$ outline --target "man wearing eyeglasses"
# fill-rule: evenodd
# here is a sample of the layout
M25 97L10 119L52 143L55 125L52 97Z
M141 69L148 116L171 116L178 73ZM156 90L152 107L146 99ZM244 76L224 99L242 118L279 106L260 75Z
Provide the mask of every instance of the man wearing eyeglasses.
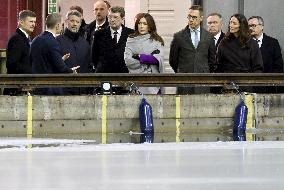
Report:
M258 16L253 16L248 19L249 28L252 36L256 41L257 41L261 51L262 55L264 70L265 73L283 73L283 62L281 50L278 40L269 36L264 33L264 21L262 17ZM266 92L272 93L277 92L277 88L268 88L267 87Z
M134 33L133 29L128 28L123 25L125 17L125 12L124 7L114 6L110 8L108 16L109 27L95 32L94 37L94 42L92 48L92 58L94 65L96 68L96 73L127 73L129 72L126 66L124 59L124 53L127 39L129 34ZM115 94L119 94L118 90ZM116 88L120 90L122 88Z
M201 6L197 5L193 5L188 12L188 25L183 29L175 34L171 43L169 61L175 73L210 73L209 68L215 64L215 44L213 36L205 29L201 27L201 25L203 18L203 10ZM178 94L192 94L209 93L210 89L209 88L201 87L190 88L188 87L178 87Z

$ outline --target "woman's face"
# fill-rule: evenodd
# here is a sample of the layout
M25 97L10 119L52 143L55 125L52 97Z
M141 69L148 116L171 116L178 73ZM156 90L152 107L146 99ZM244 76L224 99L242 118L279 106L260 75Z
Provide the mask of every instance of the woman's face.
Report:
M138 24L138 32L143 35L144 34L150 33L149 32L148 25L146 20L143 16L143 18L141 18Z
M240 28L240 24L237 18L236 17L232 17L230 20L229 26L230 32L230 33L235 34L237 34L239 32Z

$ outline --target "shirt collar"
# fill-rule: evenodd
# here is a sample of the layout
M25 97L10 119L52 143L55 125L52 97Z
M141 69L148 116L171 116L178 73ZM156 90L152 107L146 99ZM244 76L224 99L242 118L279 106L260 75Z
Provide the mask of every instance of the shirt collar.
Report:
M100 24L99 25L96 21L96 28L103 26L105 24L106 20L102 23Z
M122 30L122 26L119 26L121 27L117 30L116 30L119 35L121 34ZM110 27L110 28L112 35L115 31L115 30Z
M26 33L23 29L19 28L25 35L28 39L29 38L29 34L28 36L27 31Z
M50 33L56 38L56 34L55 34L52 32L48 30L45 30Z
M263 32L260 37L257 39L255 40L259 40L261 43L263 39Z
M221 31L213 37L217 40L219 39L221 35Z
M192 29L190 26L189 28L191 32L198 31L196 32L200 32L200 26L196 29Z

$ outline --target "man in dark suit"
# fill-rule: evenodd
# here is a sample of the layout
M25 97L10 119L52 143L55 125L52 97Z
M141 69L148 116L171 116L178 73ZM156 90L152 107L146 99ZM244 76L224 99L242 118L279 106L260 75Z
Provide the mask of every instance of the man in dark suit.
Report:
M184 29L174 34L173 39L171 43L170 52L169 62L176 74L177 73L210 73L209 67L215 63L215 46L213 36L207 31L201 27L201 23L203 19L203 8L197 5L193 5L189 10L188 15L188 26ZM190 88L178 87L178 94L189 94L208 93L210 88Z
M18 28L16 29L16 33L12 35L8 42L7 49L7 61L6 65L8 74L29 74L32 72L31 65L29 58L30 48L30 35L34 30L36 22L36 14L33 12L29 10L24 10L19 13ZM3 94L10 95L18 95L22 93L20 89L5 89Z
M93 44L94 36L95 31L102 29L107 28L109 24L107 19L108 11L108 5L103 0L99 0L94 3L94 8L95 20L86 26L85 30L86 34L86 39L92 47Z
M269 36L264 33L263 34L264 28L264 22L262 17L258 16L253 16L248 19L248 22L251 33L253 37L257 42L260 48L262 56L264 69L264 73L283 73L283 62L281 50L278 40ZM276 93L279 89L275 87L267 87L266 89L261 92L273 93Z
M217 51L218 46L221 41L224 37L225 35L223 31L222 30L223 23L222 22L222 15L218 13L212 13L207 16L207 28L208 32L212 34L214 37L214 39L216 50ZM211 93L217 93L217 94L221 93L222 89L222 87L211 87L210 90ZM218 65L212 65L212 66L210 69L211 72L218 72L220 69L216 66Z
M214 40L216 48L216 50L220 42L224 37L225 35L222 31L222 25L223 27L222 18L221 14L217 13L212 13L208 15L207 20L207 28L208 32L212 34L214 36Z
M127 39L129 34L134 33L133 29L128 28L123 25L124 20L125 16L125 11L123 7L115 6L110 8L108 17L109 23L109 27L96 32L94 37L94 41L92 49L92 58L94 65L96 68L96 73L127 73L129 72L126 66L124 59L124 53Z
M55 13L47 16L46 21L46 26L47 30L42 33L33 40L31 46L31 52L32 72L35 74L43 74L66 73L76 73L77 66L70 68L63 62L71 55L67 54L62 57L60 48L59 44L55 38L55 36L61 33L62 29L62 19L60 14ZM45 95L62 95L62 89L56 88L49 88L47 89L37 89L36 94Z

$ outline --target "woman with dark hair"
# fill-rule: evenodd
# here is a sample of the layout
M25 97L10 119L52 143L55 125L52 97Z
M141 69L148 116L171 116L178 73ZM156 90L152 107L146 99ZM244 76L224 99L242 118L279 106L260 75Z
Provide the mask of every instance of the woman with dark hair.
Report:
M218 66L220 72L231 73L257 73L263 71L263 64L262 59L261 52L258 45L256 41L252 39L250 35L249 28L247 20L245 16L241 14L234 14L230 19L228 29L224 39L220 43L218 47L217 54L217 62Z
M140 13L136 15L135 28L135 32L128 37L125 50L124 57L126 65L130 73L160 73L164 72L163 50L164 42L162 38L157 33L156 25L153 18L150 14L146 13ZM159 88L155 87L149 87L145 88L139 88L139 91L144 94L156 94L159 92Z

